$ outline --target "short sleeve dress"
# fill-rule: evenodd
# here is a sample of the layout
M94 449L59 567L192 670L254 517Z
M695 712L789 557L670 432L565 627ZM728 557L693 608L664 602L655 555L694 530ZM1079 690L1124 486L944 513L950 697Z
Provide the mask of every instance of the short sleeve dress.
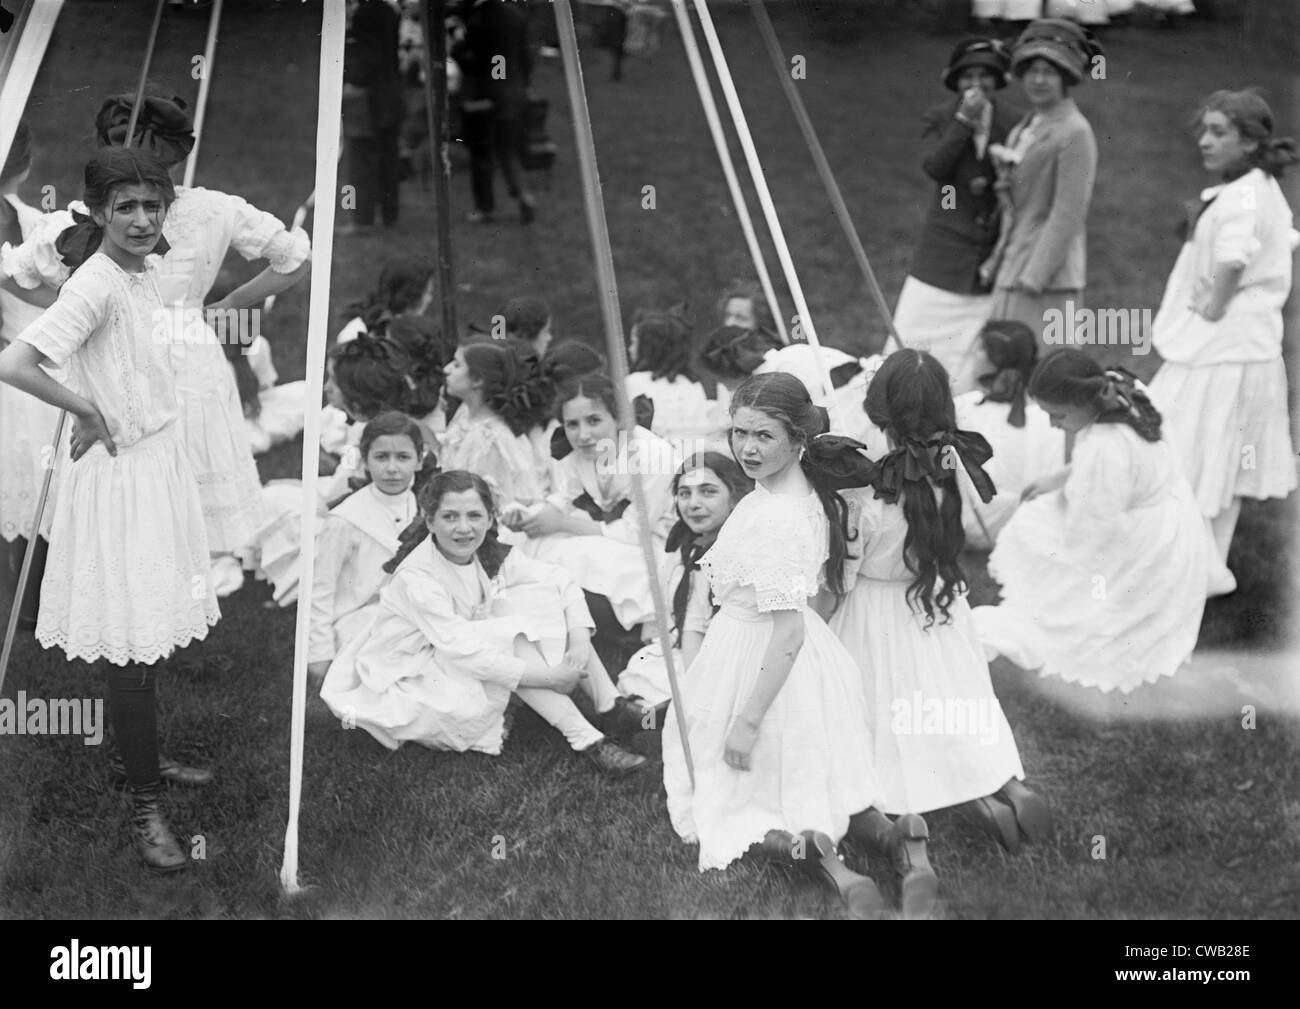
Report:
M176 427L177 399L166 339L157 338L167 316L159 290L156 265L150 259L140 273L127 272L101 251L89 257L61 288L58 300L17 337L40 351L57 367L68 367L68 386L95 404L104 416L118 452L114 457L98 442L76 463L65 457L60 467L36 636L44 648L61 647L71 660L153 663L194 640L201 640L219 619L219 609L210 584L208 546L197 484Z
M856 662L807 602L819 589L819 575L828 555L828 524L816 493L799 496L773 494L760 486L738 504L701 562L720 608L711 621L699 653L682 683L684 715L694 764L695 785L692 791L674 714L666 716L663 743L664 777L671 823L683 840L699 843L699 869L725 868L773 830L825 832L838 842L846 832L850 815L877 804L884 795L873 768L862 677ZM758 676L777 610L798 610L804 623L804 641L787 679L762 720L749 771L736 770L724 762L724 743Z

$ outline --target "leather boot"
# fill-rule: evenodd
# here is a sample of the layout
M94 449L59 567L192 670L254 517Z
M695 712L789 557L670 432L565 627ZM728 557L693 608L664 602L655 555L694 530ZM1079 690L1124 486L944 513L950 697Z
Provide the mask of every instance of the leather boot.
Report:
M1051 838L1053 831L1052 815L1046 801L1018 780L1012 778L994 795L1012 808L1021 834L1031 843L1041 843Z
M131 792L133 804L132 827L138 851L148 868L158 873L169 873L188 868L189 860L160 813L161 781L156 781L146 786L132 786Z
M1021 845L1020 833L1014 810L1009 804L994 796L987 796L962 804L961 810L979 827L992 837L1006 850L1011 854L1019 853Z
M898 817L893 824L893 863L901 878L901 900L904 919L915 920L927 918L933 913L938 891L938 880L928 860L926 845L928 838L928 828L922 816L909 813Z
M625 750L607 738L603 738L595 744L579 752L583 753L602 771L614 777L620 777L644 768L649 763L645 757Z
M874 881L849 869L840 858L830 837L821 832L808 830L801 833L802 851L796 851L796 864L839 898L852 917L859 920L877 920L889 917L886 904Z
M199 787L209 785L215 776L210 769L184 766L171 758L159 753L158 759L160 776L165 782L188 787ZM117 780L121 782L126 780L126 770L119 754L114 754L110 759L110 769Z

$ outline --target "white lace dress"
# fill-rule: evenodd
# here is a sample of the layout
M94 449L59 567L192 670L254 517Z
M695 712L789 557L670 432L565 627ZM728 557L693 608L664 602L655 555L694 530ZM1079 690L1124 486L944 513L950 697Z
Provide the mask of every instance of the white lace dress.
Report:
M35 506L46 468L53 460L51 442L60 411L33 396L9 386L0 384L0 538L10 542L19 537L30 538ZM28 325L42 314L42 310L0 289L0 347L12 340ZM15 208L23 237L28 238L40 225L43 215L11 195L5 199ZM48 531L53 502L51 498L47 504L42 531ZM65 423L65 440L71 425Z
M74 464L65 456L59 467L56 503L49 536L50 550L41 592L37 637L45 648L61 647L70 659L152 663L205 634L220 614L210 583L208 547L196 480L176 430L177 400L166 344L153 339L163 308L153 261L140 273L127 273L103 253L95 253L65 282L56 303L18 336L68 372L68 386L95 404L104 416L118 452L114 457L99 443Z
M302 266L310 252L310 241L301 229L287 230L281 221L233 195L205 188L178 188L164 222L164 235L171 248L159 261L159 287L169 313L184 323L180 338L172 337L171 355L179 406L178 425L200 488L210 549L215 553L229 553L245 545L262 520L260 484L234 379L216 334L201 321L204 299L216 280L228 250L233 249L247 260L265 259L277 273L290 273ZM67 279L68 271L53 247L60 231L73 222L69 213L48 214L40 229L17 248L6 246L0 255L4 270L22 287L33 288L42 283L57 287Z
M696 785L692 793L674 713L667 714L663 735L664 779L672 825L686 842L699 841L699 869L724 868L772 830L825 832L838 842L846 832L850 815L881 802L884 792L872 767L867 708L858 664L806 601L819 590L819 574L828 554L828 525L815 492L803 497L772 494L760 486L738 504L701 562L720 608L710 623L700 651L681 684ZM806 636L788 677L763 718L748 771L735 770L724 762L724 743L757 678L772 631L774 610L800 610ZM688 629L709 609L706 592L692 596Z

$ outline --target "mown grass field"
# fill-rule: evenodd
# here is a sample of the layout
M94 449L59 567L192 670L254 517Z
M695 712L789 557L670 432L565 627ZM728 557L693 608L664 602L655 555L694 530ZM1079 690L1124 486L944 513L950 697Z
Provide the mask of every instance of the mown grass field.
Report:
M619 784L600 778L530 713L522 713L502 757L440 754L409 746L390 754L363 733L345 731L316 698L309 697L301 842L302 897L282 900L276 882L286 811L292 612L264 610L265 589L251 588L224 603L225 620L208 642L170 665L207 658L201 668L169 677L161 692L164 736L177 756L213 762L220 778L208 791L171 794L177 825L207 839L207 860L181 879L152 880L138 869L101 754L74 739L0 738L0 912L8 917L545 917L839 917L819 891L752 863L702 877L668 824L657 770ZM1300 724L1280 710L1261 707L1257 729L1243 730L1238 698L1193 718L1099 722L1045 697L1016 669L997 663L993 675L1031 780L1052 801L1060 825L1053 843L1009 858L951 812L928 817L948 917L1292 917L1300 912ZM1198 97L1219 86L1266 85L1282 122L1296 122L1288 69L1264 62L1231 22L1167 32L1137 27L1107 34L1108 77L1078 92L1102 148L1090 228L1090 306L1154 309L1177 250L1173 229L1184 201L1205 185L1182 124ZM671 31L653 60L628 59L622 84L608 83L609 56L581 42L624 317L638 308L689 300L706 331L720 287L751 269L680 46ZM920 168L919 114L944 95L936 78L956 37L929 34L908 18L878 18L854 3L771 5L786 52L807 57L802 92L888 299L901 287L929 188ZM310 189L319 5L232 6L217 65L230 83L214 90L206 152L199 178L288 217ZM541 61L533 87L551 99L550 131L561 151L535 226L514 224L502 192L497 226L464 224L470 202L465 171L451 180L458 318L485 322L512 294L538 293L551 302L558 335L604 340L559 63ZM866 352L884 336L746 12L718 5L715 14L818 329L826 342ZM55 41L68 54L46 68L32 100L44 102L38 137L62 186L73 186L99 93L129 87L147 26L147 5L72 2ZM1284 648L1293 625L1285 570L1296 571L1292 502L1247 507L1233 554L1242 589L1206 610L1203 647ZM431 254L433 207L415 180L404 183L403 221L395 230L335 238L331 331L391 258ZM24 643L5 691L84 697L80 674ZM286 379L301 375L306 286L276 306L277 365ZM168 17L164 52L179 76L201 48L203 21ZM994 598L979 555L969 555L974 603ZM266 476L296 472L295 446L265 464ZM108 6L134 15L130 26L96 16ZM1145 378L1158 362L1150 356L1123 361ZM642 210L642 186L656 186L656 210ZM653 755L659 737L644 733L634 745ZM1092 858L1097 835L1107 838L1107 859Z

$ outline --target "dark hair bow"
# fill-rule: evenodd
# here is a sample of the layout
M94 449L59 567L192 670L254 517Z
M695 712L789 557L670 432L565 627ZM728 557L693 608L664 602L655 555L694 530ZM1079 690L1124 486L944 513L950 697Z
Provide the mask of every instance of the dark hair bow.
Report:
M877 478L872 484L877 498L893 504L907 484L927 481L944 482L953 480L958 466L964 467L982 501L991 501L997 489L982 466L993 456L992 448L983 436L975 432L957 430L939 432L924 440L907 438L900 447L890 452L879 461Z
M61 232L56 238L55 248L64 264L74 271L99 249L103 238L103 229L93 221L92 217L75 210L71 211L75 223ZM160 235L153 254L163 255L171 249L165 238Z
M190 119L186 112L186 103L178 97L165 98L157 96L144 97L131 144L155 156L168 167L183 161L193 148L195 140ZM135 94L123 94L107 98L96 118L101 145L125 146Z
M865 445L851 438L837 435L819 435L810 442L807 453L808 459L833 489L840 490L874 485L877 475L877 465L864 454Z
M986 392L981 402L1008 403L1012 405L1007 419L1010 426L1017 428L1025 427L1026 420L1026 394L1027 384L1023 372L1013 368L1005 368L998 371L979 376L978 381L985 388Z

